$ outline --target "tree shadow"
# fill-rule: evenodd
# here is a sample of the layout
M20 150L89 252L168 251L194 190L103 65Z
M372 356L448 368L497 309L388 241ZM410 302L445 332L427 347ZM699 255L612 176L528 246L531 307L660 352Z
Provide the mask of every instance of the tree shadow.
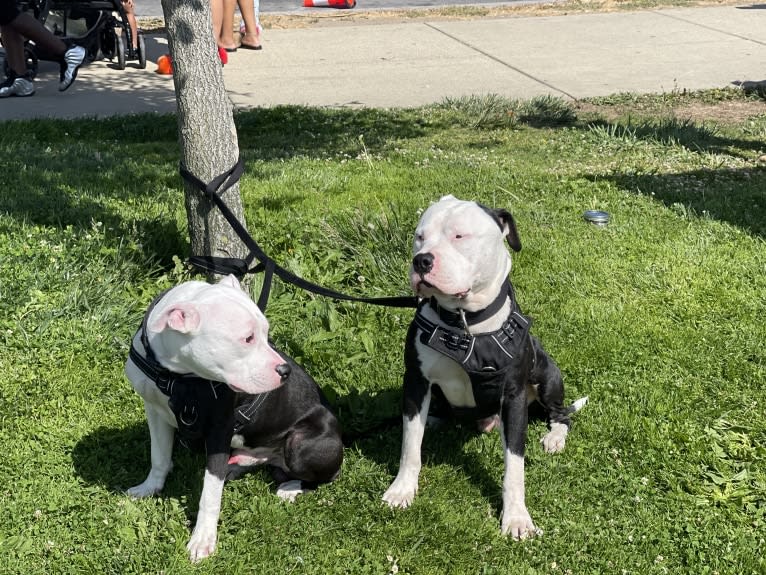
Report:
M699 153L714 154L726 154L745 159L752 159L744 151L758 152L763 149L763 142L730 137L722 134L716 127L698 123L690 119L682 119L674 117L646 120L630 118L623 122L598 119L585 123L581 128L593 132L599 132L612 137L638 140L668 145L678 145Z
M766 238L766 219L763 215L766 207L766 168L741 168L737 169L696 170L681 173L663 174L645 174L587 175L586 178L592 181L609 180L626 192L641 194L660 201L668 207L682 210L690 215L711 218L730 223L756 236Z

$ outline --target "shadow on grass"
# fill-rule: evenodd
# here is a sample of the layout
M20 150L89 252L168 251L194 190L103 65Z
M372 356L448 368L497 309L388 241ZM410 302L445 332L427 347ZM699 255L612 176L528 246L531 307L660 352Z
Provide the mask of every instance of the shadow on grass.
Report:
M582 129L612 137L639 140L666 145L678 145L695 152L709 154L724 154L748 160L752 157L744 152L760 152L763 148L762 141L733 138L723 135L715 128L687 119L670 118L642 120L629 119L624 122L611 122L604 120L595 120L581 126Z
M113 241L118 244L125 235L134 237L144 245L149 260L156 261L164 268L172 266L172 256L187 253L186 239L173 217L168 217L163 211L174 211L183 203L182 182L178 172L179 158L176 121L174 116L140 115L99 120L7 122L0 139L8 158L15 158L1 179L5 191L0 198L0 211L32 224L88 230L95 220L116 231ZM355 157L364 152L378 154L392 141L417 137L425 133L417 112L395 112L375 110L327 110L304 107L278 107L247 112L236 115L241 153L251 174L261 180L278 177L280 171L258 170L255 160L267 161L300 157L321 159ZM268 209L281 209L302 199L300 194L269 202ZM158 215L144 216L135 212L136 201L143 212L154 211ZM29 158L37 158L38 168L28 169ZM156 198L156 208L146 204Z
M114 493L124 493L126 489L143 482L151 468L149 431L146 422L123 428L100 427L82 438L74 447L72 457L75 471L86 483L99 486ZM196 501L201 492L205 463L204 455L193 453L176 442L173 455L174 468L168 478L162 493L163 497L186 498L190 501Z
M340 398L335 409L344 428L344 444L348 447L353 446L365 456L386 468L392 482L398 471L402 436L401 389L373 393L357 392ZM426 426L422 446L422 460L424 466L448 465L463 472L471 483L477 486L483 496L493 507L498 516L502 509L502 484L503 460L502 448L498 446L496 455L482 458L476 453L461 449L464 444L481 434L473 420L446 419L436 424ZM533 404L529 412L530 425L545 419L544 413ZM499 462L497 469L488 469L487 459ZM535 463L527 459L527 468Z
M766 169L759 168L741 169L696 170L687 172L670 174L650 174L636 175L626 174L585 176L592 181L610 180L626 192L639 193L657 199L670 208L691 216L706 217L730 223L756 236L766 238L766 219L763 214L766 207Z

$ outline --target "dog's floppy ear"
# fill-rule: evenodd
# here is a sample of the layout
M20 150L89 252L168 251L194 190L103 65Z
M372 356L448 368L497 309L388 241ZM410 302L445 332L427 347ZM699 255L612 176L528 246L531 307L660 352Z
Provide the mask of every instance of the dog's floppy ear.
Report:
M199 328L200 322L200 315L198 310L194 304L187 302L170 305L167 309L163 310L159 317L153 320L149 328L152 332L161 332L167 328L183 333L190 333L194 332Z
M481 204L477 204L494 219L499 226L509 245L515 252L519 252L522 247L512 214L507 209L492 209Z

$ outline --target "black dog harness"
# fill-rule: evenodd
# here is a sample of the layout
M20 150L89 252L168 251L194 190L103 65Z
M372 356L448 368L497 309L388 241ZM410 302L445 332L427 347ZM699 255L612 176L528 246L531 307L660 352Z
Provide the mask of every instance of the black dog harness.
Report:
M168 396L168 404L176 419L180 442L192 451L204 451L204 439L212 427L231 418L237 394L224 383L207 379L192 373L180 374L170 371L159 363L149 344L147 332L147 323L149 315L168 290L165 290L153 301L145 315L138 333L144 350L143 355L132 342L129 356L136 366L151 380L164 395ZM249 423L265 399L268 392L255 395L249 395L250 401L239 406L234 416L233 432L236 433Z
M421 343L453 360L460 365L468 375L471 382L478 418L496 414L505 387L506 377L509 371L521 368L523 357L529 343L529 331L533 321L521 313L515 300L512 288L508 282L497 298L484 310L477 312L453 312L439 307L434 298L420 304L413 323L421 330L420 339ZM494 315L509 297L511 302L511 309L508 317L498 331L470 335L467 328ZM436 311L446 326L435 323L424 317L423 310L426 304Z

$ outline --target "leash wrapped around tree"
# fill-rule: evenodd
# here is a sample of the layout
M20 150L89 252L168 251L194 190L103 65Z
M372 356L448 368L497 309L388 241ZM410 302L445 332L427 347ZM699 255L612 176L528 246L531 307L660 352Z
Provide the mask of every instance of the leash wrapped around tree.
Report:
M251 235L234 215L219 195L238 182L244 170L244 164L241 156L235 165L226 172L220 175L207 184L200 180L181 164L180 173L185 180L195 186L206 196L212 200L235 232L250 251L247 259L217 257L208 255L194 255L189 258L189 264L207 272L226 275L232 274L241 279L246 274L264 272L264 281L257 303L258 307L265 312L271 288L271 284L274 274L285 282L312 293L338 300L359 302L390 307L416 308L419 302L419 298L412 296L400 296L372 298L348 295L319 285L304 279L279 265L265 253ZM259 263L252 268L252 262L257 259Z

